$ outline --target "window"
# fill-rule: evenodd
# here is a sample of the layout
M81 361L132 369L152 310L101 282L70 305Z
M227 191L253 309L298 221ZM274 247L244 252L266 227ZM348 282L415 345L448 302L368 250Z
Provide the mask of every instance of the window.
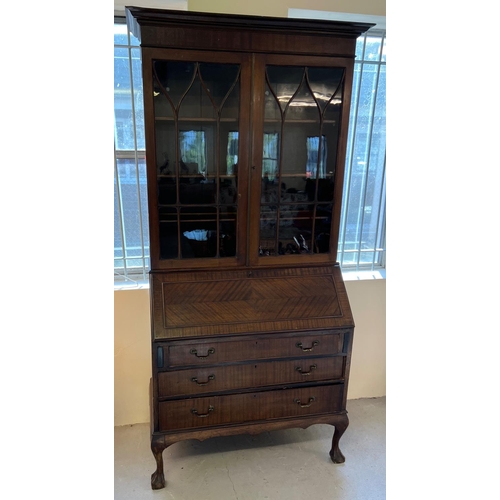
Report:
M346 160L346 169L339 238L338 259L343 271L385 268L385 159L386 137L385 119L386 73L386 46L385 33L369 33L359 38L357 43L351 111ZM115 106L115 223L114 236L115 282L131 284L146 280L149 267L149 243L146 180L144 122L140 50L138 40L128 33L124 20L116 19L114 32L115 52L115 81L114 86ZM200 174L205 167L206 157L192 157L190 144L206 142L203 132L185 131L180 145L184 163L196 166ZM266 134L264 145L263 175L274 176L278 141L274 134ZM237 132L231 132L228 139L227 161L232 167L237 164ZM308 142L308 163L316 164L320 146L319 137L309 137ZM321 147L322 158L327 154L326 148Z
M385 268L385 190L386 186L385 171L386 131L386 45L385 33L375 34L369 33L359 38L357 42L347 150L344 191L339 238L338 259L343 271L354 270Z
M114 140L115 154L114 177L114 207L115 212L114 237L114 258L115 282L134 282L147 279L147 271L149 267L149 243L146 178L144 123L140 51L138 40L128 36L126 25L122 23L115 23L114 38L114 93L115 127Z

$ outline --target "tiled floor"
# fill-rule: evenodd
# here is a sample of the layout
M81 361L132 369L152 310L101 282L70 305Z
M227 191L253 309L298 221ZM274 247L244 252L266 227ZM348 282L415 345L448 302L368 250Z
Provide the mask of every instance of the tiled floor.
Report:
M115 500L173 499L178 500L281 500L380 500L385 499L385 398L348 400L347 406L350 424L340 442L340 447L347 460L344 464L333 464L329 456L333 427L326 425L314 425L308 428L277 431L254 436L246 435L214 438L201 442L194 440L176 443L163 452L167 488L155 491L150 488L150 476L156 466L149 445L149 424L115 427Z

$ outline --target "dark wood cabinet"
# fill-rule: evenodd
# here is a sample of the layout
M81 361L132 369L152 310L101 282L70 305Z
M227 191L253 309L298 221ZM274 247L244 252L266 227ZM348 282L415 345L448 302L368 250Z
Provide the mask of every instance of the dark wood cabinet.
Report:
M346 402L354 324L340 269L336 260L356 38L372 25L366 24L207 14L127 7L127 24L141 42L146 140L151 269L150 274L153 372L151 390L152 450L158 464L151 483L154 490L165 486L162 451L179 440L309 426L318 422L335 426L330 455L334 463L345 461L337 443L348 425Z

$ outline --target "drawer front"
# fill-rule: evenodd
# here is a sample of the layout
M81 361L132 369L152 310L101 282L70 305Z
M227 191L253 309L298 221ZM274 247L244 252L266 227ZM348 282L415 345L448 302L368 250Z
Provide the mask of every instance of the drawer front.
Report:
M334 380L342 378L343 366L343 356L336 357L262 362L240 365L231 365L164 372L158 373L158 383L159 397L168 397L199 394L239 389L305 382Z
M256 337L246 340L220 341L180 344L173 344L162 349L168 352L167 358L167 366L171 367L192 366L200 366L212 364L281 358L337 354L342 351L344 333L319 333L315 335L305 334L301 336L275 337L271 335L264 337Z
M164 432L177 430L198 428L258 421L331 413L342 410L343 384L334 385L249 393L187 399L174 401L159 402L159 430Z

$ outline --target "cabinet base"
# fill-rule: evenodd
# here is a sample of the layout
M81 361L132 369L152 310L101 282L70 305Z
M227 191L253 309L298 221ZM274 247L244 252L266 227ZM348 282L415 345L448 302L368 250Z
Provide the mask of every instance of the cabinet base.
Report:
M349 424L347 412L343 412L338 414L305 419L306 418L282 421L261 423L239 426L218 428L187 432L171 433L152 433L151 442L151 449L156 461L157 467L151 478L151 486L153 490L162 489L166 484L163 467L163 451L168 447L176 442L191 439L195 439L202 441L209 438L223 436L243 434L249 434L253 435L269 431L292 428L307 428L312 425L317 424L328 424L334 426L335 429L332 440L332 447L329 453L332 462L337 463L345 463L345 458L339 447L339 441Z

